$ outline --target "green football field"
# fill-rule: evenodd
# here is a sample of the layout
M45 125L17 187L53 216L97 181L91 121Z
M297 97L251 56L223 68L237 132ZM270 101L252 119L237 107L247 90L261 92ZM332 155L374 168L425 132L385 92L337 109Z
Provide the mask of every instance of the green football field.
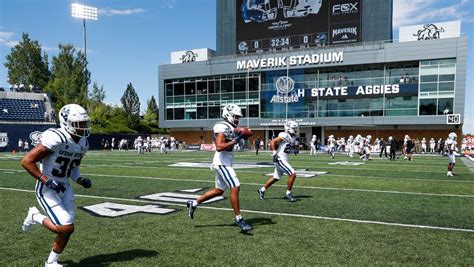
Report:
M282 198L286 189L286 177L268 190L264 201L258 199L257 190L273 171L270 153L263 153L258 156L251 152L234 152L234 163L259 164L235 169L241 183L240 202L243 216L255 229L243 234L233 223L233 214L226 191L224 198L199 206L193 222L188 218L185 201L193 198L214 186L214 171L197 163L211 163L213 152L178 152L162 155L156 152L150 155L138 155L134 152L89 151L81 165L81 173L93 181L93 187L87 190L74 185L76 196L76 230L59 261L68 266L82 265L87 266L122 265L146 266L267 265L474 265L474 175L460 159L454 170L455 177L446 177L447 158L438 156L416 156L413 162L398 160L394 162L376 159L361 165L337 165L328 163L361 161L337 154L334 160L322 154L315 158L305 154L290 157L290 163L297 170L328 172L319 176L297 178L292 192L300 200L291 204ZM1 237L0 266L41 266L50 252L54 235L36 224L28 235L21 232L21 225L29 206L39 207L34 194L34 179L23 170L19 163L22 156L3 153L0 157L0 231Z

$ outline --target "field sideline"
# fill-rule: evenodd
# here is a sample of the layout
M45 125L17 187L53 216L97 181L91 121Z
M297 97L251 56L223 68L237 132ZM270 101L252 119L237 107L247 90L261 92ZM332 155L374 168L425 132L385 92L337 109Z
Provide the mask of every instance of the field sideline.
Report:
M413 162L399 160L395 162L376 159L358 166L328 164L339 162L361 162L338 154L334 160L322 154L315 158L305 154L290 157L290 163L297 170L329 172L320 176L309 178L297 178L293 191L299 202L288 203L282 198L286 188L287 177L268 190L264 202L258 199L257 191L274 169L267 165L271 160L269 153L235 152L234 163L259 163L263 166L235 170L241 182L241 202L242 214L255 228L248 234L241 233L232 223L233 216L226 191L223 199L198 207L194 222L188 219L184 200L201 194L214 185L214 170L198 167L173 167L168 165L179 163L210 163L214 154L207 152L178 152L162 155L156 152L149 155L138 155L134 152L102 151L90 151L83 160L80 172L93 180L93 187L88 190L75 186L76 200L76 231L61 258L65 265L147 265L333 265L337 264L358 265L466 265L474 263L474 175L459 158L454 171L455 177L446 177L447 158L439 156L416 156ZM0 266L41 265L47 256L54 236L37 225L28 236L21 232L21 224L29 206L38 205L34 196L34 180L19 165L20 156L0 152L0 215L4 220L0 227L3 243L0 260ZM100 216L105 210L118 217L113 218Z

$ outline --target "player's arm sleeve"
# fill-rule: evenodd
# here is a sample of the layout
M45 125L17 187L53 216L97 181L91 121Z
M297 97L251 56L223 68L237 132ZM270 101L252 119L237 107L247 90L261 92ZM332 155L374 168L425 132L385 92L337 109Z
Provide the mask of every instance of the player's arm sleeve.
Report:
M53 151L57 148L61 146L66 141L65 137L63 137L59 131L52 129L51 129L42 133L40 141L41 144L49 150Z
M216 134L222 133L227 134L228 127L225 124L219 123L217 124L213 127L213 131L215 135Z

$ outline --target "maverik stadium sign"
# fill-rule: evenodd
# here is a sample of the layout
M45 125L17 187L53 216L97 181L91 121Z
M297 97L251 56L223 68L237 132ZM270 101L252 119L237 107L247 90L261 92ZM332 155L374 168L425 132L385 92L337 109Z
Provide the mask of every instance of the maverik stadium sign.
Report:
M239 60L236 64L237 70L258 69L273 68L277 68L289 66L298 66L309 65L322 64L339 63L343 62L343 52L330 52L328 53L312 54L306 55L290 56L263 58L244 60Z

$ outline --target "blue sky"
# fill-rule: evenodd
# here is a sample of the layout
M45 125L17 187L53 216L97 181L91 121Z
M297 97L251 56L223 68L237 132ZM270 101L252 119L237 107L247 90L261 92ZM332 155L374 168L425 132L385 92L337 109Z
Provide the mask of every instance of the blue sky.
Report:
M106 102L118 104L127 84L131 81L141 100L141 110L145 109L146 100L153 95L157 97L158 86L157 65L170 62L170 52L195 48L208 48L215 49L216 28L215 23L216 0L81 0L77 3L94 6L99 9L99 21L87 21L87 52L92 81L104 86L106 93ZM6 55L10 53L10 49L21 39L22 32L27 32L32 40L38 40L51 58L58 53L58 44L72 43L77 49L83 49L83 35L82 20L70 17L70 4L77 1L55 0L0 0L0 86L8 88L7 71L4 65ZM462 23L461 32L469 37L469 61L467 79L466 107L464 131L474 133L474 105L468 103L474 103L472 58L474 51L474 41L470 38L474 37L474 1L464 0L394 0L394 38L398 38L398 27L429 22L437 22L460 19Z

